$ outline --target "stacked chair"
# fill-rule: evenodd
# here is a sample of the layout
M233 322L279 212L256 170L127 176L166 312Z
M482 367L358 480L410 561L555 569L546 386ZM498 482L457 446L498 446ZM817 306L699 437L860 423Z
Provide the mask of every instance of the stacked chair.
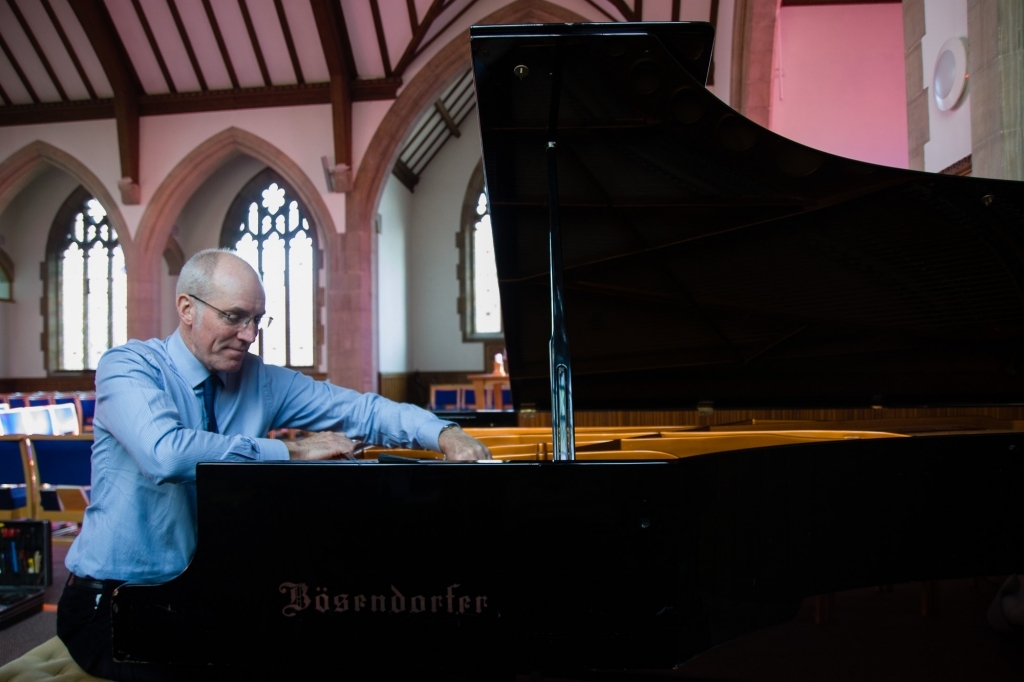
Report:
M96 398L91 394L38 394L14 394L5 396L6 402L0 410L0 519L31 518L80 523L90 500L92 434L79 435L84 431L91 431L91 418ZM83 413L85 409L89 409L88 426Z

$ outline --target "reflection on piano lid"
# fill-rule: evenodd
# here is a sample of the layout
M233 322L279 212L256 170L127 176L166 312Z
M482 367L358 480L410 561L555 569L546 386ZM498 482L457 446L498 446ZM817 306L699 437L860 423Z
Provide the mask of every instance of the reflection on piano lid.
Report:
M550 330L546 145L555 60L562 73L557 128L557 161L566 319L573 360L573 399L577 410L693 409L702 402L718 409L899 407L1020 404L1024 391L1024 183L937 175L878 166L830 155L782 138L739 115L702 87L713 40L707 24L475 27L472 42L485 170L492 219L513 397L518 408L550 409L548 345Z
M474 464L201 464L197 469L198 549L184 574L162 585L122 585L113 596L114 656L127 661L255 667L316 667L360 673L514 672L668 668L733 637L792 617L804 596L885 583L1024 572L1024 526L1018 522L1024 433L1011 432L847 439L699 454L666 461ZM576 406L583 409L693 408L702 400L724 407L1004 404L1023 400L1020 347L1024 328L1024 190L1019 183L925 175L837 158L778 137L733 112L703 88L714 35L709 24L475 26L471 39L513 393L517 406L549 407L548 342L550 331L546 141L553 68L563 69L557 131L566 310L574 357Z

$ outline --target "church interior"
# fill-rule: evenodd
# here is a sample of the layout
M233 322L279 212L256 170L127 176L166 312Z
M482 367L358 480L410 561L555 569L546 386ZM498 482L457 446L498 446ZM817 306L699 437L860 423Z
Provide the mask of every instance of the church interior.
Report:
M550 428L548 413L515 410L505 381L484 385L482 377L504 375L506 359L468 35L473 24L709 21L716 30L707 90L751 121L803 145L858 161L930 173L1024 181L1024 67L1024 13L1014 0L216 0L0 0L0 394L72 396L79 409L94 389L95 366L104 351L127 340L168 337L178 326L174 289L183 262L204 248L231 247L261 274L267 294L268 325L249 352L334 384L440 410L500 408L505 426ZM1024 645L1019 632L993 632L984 614L1006 575L883 586L809 598L793 621L744 636L654 677L709 680L1012 680L1024 676ZM577 427L706 426L755 419L992 419L1009 428L1024 428L1024 407L990 408L580 412ZM52 638L70 535L53 537L53 578L42 611L0 630L0 681L15 680L21 656ZM963 55L952 85L938 70L944 54Z

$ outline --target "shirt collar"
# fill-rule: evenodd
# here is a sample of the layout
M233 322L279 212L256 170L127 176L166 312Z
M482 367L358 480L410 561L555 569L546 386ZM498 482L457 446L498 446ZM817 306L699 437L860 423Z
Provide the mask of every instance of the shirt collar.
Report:
M172 361L184 380L194 388L200 386L212 373L197 359L186 345L177 329L169 338L167 344L167 351Z

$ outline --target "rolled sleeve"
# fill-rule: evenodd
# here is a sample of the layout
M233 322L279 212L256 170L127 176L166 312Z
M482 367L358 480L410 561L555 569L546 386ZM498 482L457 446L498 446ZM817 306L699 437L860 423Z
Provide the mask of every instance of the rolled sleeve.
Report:
M438 419L434 419L423 423L417 430L416 435L416 440L423 448L437 452L441 452L438 440L442 430L451 425L456 425L455 422L446 421Z
M253 439L259 460L264 461L288 461L290 457L287 447L284 442L274 439L260 438Z

